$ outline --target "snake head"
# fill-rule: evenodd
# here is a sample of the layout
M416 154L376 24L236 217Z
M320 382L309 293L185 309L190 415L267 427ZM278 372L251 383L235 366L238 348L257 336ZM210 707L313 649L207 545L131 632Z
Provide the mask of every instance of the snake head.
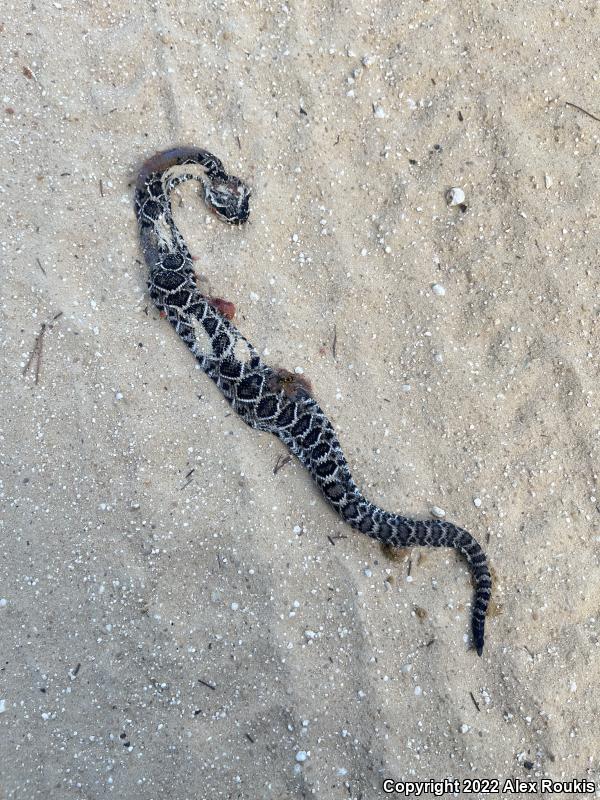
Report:
M239 225L245 223L249 216L249 200L251 192L247 185L237 177L225 175L223 179L217 177L207 184L205 190L205 200L210 209L221 219L230 224Z

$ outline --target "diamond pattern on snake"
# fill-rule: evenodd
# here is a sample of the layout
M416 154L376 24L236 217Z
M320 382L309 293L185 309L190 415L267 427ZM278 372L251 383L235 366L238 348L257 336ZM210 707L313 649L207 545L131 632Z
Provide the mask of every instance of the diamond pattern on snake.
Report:
M475 649L480 656L483 650L485 617L491 594L491 578L484 552L473 536L449 521L437 519L418 520L384 510L368 500L354 482L333 427L314 397L309 382L297 374L268 366L233 323L233 303L203 295L198 288L191 254L173 219L170 201L171 191L184 181L195 180L202 184L206 204L221 220L232 225L241 225L248 220L250 192L243 180L227 173L219 159L205 150L191 147L177 147L157 154L145 162L138 176L135 194L135 209L139 224L141 245L149 270L149 293L154 302L240 417L251 427L272 433L280 439L307 469L328 502L349 525L388 546L403 548L416 546L453 548L460 552L469 564L475 588L472 610L472 632ZM199 341L198 330L205 332Z

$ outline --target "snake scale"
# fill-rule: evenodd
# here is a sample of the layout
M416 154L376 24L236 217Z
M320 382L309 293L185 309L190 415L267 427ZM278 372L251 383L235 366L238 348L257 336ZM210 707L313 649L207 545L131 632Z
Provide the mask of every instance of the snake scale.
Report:
M143 252L149 269L149 293L162 315L167 317L179 335L240 417L251 427L272 433L280 439L308 470L326 499L348 524L384 544L395 547L429 546L455 548L467 559L474 580L475 594L472 609L472 631L475 648L480 656L483 650L485 616L491 594L491 578L484 552L474 537L449 521L437 519L417 520L385 511L365 498L353 480L333 427L312 395L309 382L293 373L268 366L232 322L232 304L203 295L198 288L191 254L173 219L170 202L170 192L184 181L194 179L202 183L206 205L222 220L236 226L248 220L250 191L243 181L227 173L219 159L205 150L188 147L178 147L158 153L143 164L136 183L135 206Z

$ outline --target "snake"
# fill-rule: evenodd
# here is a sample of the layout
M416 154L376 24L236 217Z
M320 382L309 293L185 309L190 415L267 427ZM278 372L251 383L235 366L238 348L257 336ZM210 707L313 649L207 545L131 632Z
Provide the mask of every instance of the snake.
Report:
M251 191L245 182L226 171L221 160L206 150L188 146L178 146L157 153L143 163L136 181L134 202L142 251L149 271L148 287L150 296L162 317L166 317L195 357L201 368L212 380L241 419L252 428L274 434L306 468L326 500L349 526L392 548L433 547L453 548L465 558L471 573L474 591L471 613L472 641L478 656L483 653L485 617L491 597L492 581L485 553L478 542L471 534L446 519L416 519L386 511L367 499L355 483L333 426L315 398L309 381L301 374L267 364L233 323L234 307L232 303L202 293L191 253L173 218L170 196L177 185L190 180L198 181L207 206L219 219L233 226L243 225L248 219Z

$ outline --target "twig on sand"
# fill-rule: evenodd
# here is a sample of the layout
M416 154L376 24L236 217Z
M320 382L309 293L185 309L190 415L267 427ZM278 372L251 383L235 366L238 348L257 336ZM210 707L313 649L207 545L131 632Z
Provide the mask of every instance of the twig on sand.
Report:
M275 475L287 464L291 461L291 456L288 455L284 456L279 455L273 469L273 474Z
M216 690L216 685L212 683L205 681L201 679L198 679L198 682L204 686L212 690Z
M594 120L600 122L600 118L591 113L585 109L578 105L565 100L565 104L580 111Z
M337 357L337 327L334 323L334 330L332 348L332 352L334 359Z
M52 323L62 316L63 312L58 312L52 319L50 323L42 323L40 331L35 340L34 345L29 358L22 371L22 374L25 375L32 365L33 361L37 357L35 368L35 385L39 384L40 371L42 360L42 351L43 341L46 330L52 327Z
M192 481L192 476L195 471L195 468L192 468L185 476L184 480L187 481L180 487L180 491L186 488Z

